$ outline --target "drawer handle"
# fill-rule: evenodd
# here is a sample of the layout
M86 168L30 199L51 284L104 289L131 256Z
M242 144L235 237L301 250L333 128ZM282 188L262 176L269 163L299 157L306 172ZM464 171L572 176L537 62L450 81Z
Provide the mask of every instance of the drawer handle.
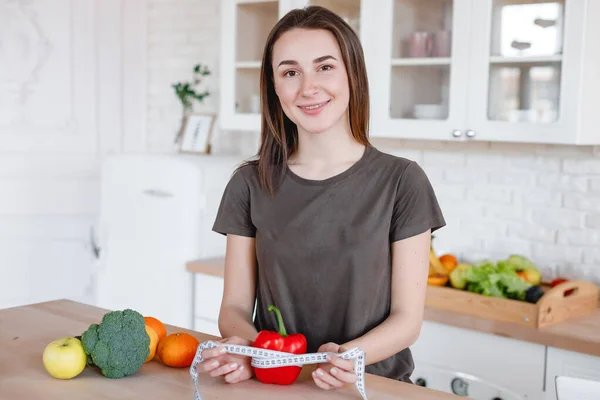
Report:
M159 189L147 189L143 191L144 194L155 197L168 198L173 197L173 194Z

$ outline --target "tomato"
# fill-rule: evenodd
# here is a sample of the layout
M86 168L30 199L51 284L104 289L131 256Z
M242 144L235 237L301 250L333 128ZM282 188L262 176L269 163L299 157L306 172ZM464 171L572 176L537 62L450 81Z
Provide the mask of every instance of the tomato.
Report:
M564 282L566 282L569 280L562 278L556 278L558 279L554 279L551 283L551 287L554 287Z

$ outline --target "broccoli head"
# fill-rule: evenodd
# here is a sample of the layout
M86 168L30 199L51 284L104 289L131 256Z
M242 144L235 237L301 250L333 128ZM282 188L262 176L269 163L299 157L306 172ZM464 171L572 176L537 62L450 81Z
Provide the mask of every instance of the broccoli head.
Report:
M129 309L119 311L113 311L104 315L100 324L92 324L82 335L82 343L91 365L97 366L105 377L118 379L133 374L142 366L149 355L149 349L150 339L146 331L144 318L139 312Z

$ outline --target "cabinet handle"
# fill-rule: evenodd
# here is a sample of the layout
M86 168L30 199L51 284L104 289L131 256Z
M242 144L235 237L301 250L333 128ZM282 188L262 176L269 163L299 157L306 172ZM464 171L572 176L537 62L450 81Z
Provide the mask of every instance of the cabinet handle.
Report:
M476 133L474 130L467 130L466 132L466 136L470 138L471 138L475 137Z
M453 130L452 132L452 136L457 138L462 136L462 132L459 130Z

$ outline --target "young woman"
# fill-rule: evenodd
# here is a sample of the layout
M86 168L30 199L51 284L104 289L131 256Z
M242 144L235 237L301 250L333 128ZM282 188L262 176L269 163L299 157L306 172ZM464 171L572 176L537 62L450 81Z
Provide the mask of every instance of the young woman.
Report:
M224 192L213 230L227 236L224 291L219 319L222 342L251 345L259 330L277 330L276 317L266 309L271 303L281 310L288 333L303 333L307 338L309 352L341 352L356 346L366 352L366 372L408 382L414 366L409 347L418 337L422 322L428 271L431 233L446 224L426 174L415 162L380 152L368 140L369 103L367 75L360 42L354 31L337 15L319 6L290 11L277 23L267 39L261 71L262 133L258 159L246 163L234 173ZM204 362L198 368L233 383L252 378L251 358L220 353L213 349L203 351ZM352 362L333 356L329 362L318 366L313 375L316 386L331 390L356 381Z

